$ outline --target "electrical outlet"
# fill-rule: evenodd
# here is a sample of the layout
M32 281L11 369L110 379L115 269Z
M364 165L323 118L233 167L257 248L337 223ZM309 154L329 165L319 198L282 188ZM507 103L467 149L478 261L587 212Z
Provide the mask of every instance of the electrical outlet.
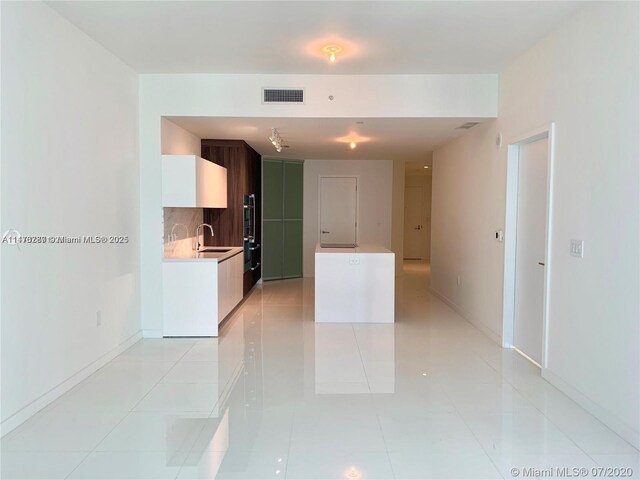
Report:
M101 315L101 311L97 311L96 314L96 324L98 327L101 326L102 320Z
M571 239L570 244L570 255L575 257L582 258L584 257L584 241L580 240Z
M354 256L349 258L349 264L352 265L359 265L360 263L360 258Z

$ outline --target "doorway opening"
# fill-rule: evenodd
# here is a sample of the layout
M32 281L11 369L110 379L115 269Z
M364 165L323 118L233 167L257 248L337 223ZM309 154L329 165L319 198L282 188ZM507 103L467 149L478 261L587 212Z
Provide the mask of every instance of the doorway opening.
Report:
M551 263L550 250L552 203L554 125L551 124L514 139L508 146L506 203L503 320L502 347L512 348L542 369L546 368L547 361L549 292Z
M405 177L404 218L403 255L404 260L419 260L425 262L430 262L431 218L431 205L432 181L431 170L425 169L425 173L413 174L408 173Z

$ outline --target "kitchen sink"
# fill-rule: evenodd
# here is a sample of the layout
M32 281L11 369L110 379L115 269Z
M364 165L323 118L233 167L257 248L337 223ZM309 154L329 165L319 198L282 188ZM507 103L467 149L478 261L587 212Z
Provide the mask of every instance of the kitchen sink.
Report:
M228 252L232 250L231 248L217 247L207 247L199 249L199 253L207 252L210 253L224 253Z

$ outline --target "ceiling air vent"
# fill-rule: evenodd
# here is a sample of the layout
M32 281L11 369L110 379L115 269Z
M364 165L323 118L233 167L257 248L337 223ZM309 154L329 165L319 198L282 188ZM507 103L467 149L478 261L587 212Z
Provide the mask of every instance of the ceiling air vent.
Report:
M262 98L262 103L269 104L279 103L280 104L284 103L289 104L304 104L304 89L299 88L297 89L271 88L262 88L263 95Z
M469 129L480 123L481 122L468 122L456 128L457 129Z

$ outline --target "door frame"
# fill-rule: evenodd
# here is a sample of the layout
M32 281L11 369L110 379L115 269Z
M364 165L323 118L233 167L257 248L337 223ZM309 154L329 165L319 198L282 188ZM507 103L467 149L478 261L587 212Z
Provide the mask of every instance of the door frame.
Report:
M356 181L356 209L355 216L356 214L355 242L358 243L359 237L359 209L360 205L359 198L359 193L360 175L337 174L318 175L318 212L317 235L317 243L321 243L321 232L322 228L321 223L322 215L321 211L322 201L322 178L354 178Z
M502 347L516 349L513 344L515 316L516 251L517 237L518 185L520 146L544 139L548 139L547 164L547 171L545 253L544 257L543 318L541 369L546 369L548 360L547 353L549 329L549 312L552 259L550 250L552 230L553 198L553 189L555 126L553 122L539 128L513 138L509 141L507 149L506 202L504 242L505 240L504 267L503 307ZM527 357L536 365L538 364Z

